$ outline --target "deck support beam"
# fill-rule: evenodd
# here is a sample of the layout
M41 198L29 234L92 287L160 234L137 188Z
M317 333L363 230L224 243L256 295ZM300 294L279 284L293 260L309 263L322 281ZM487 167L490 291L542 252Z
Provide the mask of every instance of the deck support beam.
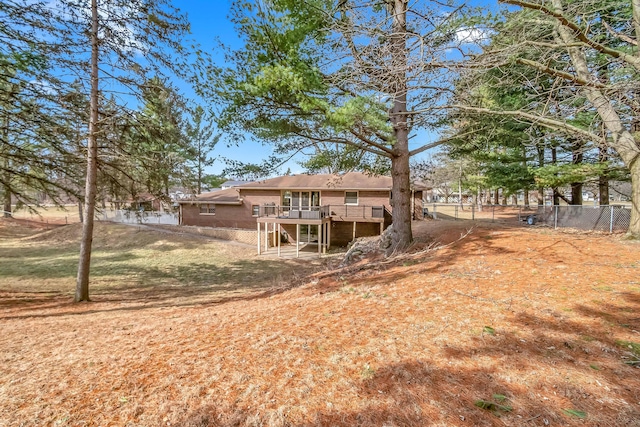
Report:
M299 258L299 249L300 231L300 224L296 224L296 258Z
M266 254L268 251L268 238L269 230L268 223L265 223L264 242L264 250Z
M259 256L261 253L261 223L259 222L257 222L257 252Z

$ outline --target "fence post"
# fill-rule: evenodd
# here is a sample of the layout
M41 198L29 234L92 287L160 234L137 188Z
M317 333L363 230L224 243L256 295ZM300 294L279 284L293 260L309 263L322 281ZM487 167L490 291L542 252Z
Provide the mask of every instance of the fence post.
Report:
M454 219L457 220L458 218L458 205L455 205L454 208Z
M558 207L556 204L555 208L554 223L554 229L557 229L558 213Z
M472 212L472 220L475 220L475 205L473 205L471 206Z
M494 222L495 218L495 205L496 204L492 205L492 222Z
M437 219L436 203L435 205L434 203L433 208L433 218L436 219Z
M614 206L610 205L610 233L614 232L613 231L614 212Z

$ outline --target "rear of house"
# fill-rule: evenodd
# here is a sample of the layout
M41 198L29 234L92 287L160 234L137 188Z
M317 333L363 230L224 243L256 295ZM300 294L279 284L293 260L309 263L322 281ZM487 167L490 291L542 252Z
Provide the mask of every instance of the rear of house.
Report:
M325 249L332 245L343 246L355 238L379 235L391 222L391 178L384 176L371 176L361 173L354 172L341 175L298 175L284 176L241 185L236 187L199 195L193 199L180 201L180 225L249 229L281 235L281 241L317 243Z

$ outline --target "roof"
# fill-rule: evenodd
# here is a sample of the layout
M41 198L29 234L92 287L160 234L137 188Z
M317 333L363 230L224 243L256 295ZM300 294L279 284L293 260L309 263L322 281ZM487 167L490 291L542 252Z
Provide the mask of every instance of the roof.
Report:
M427 184L422 181L418 180L414 181L413 181L411 185L413 190L420 191L429 190L433 188L432 186Z
M253 181L232 180L228 180L221 184L221 188L225 189L233 187L236 187L245 184L252 183Z
M239 205L243 202L239 197L237 188L231 188L227 189L204 193L198 195L194 198L190 199L184 199L179 201L179 203L187 204L192 203L211 203L218 204Z
M239 189L275 189L298 190L314 190L325 189L348 190L380 190L384 191L391 190L392 185L392 181L391 177L385 176L375 176L357 172L350 172L342 175L328 174L309 175L309 174L289 175L258 181L237 187Z

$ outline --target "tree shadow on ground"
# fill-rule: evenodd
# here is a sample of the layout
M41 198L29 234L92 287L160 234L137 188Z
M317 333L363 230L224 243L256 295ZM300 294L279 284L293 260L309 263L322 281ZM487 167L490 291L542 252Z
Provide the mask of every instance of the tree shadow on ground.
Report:
M92 303L88 305L79 305L71 302L71 295L53 291L44 291L0 290L0 305L5 311L5 316L0 316L0 320L25 317L48 317L89 314L99 312L134 310L162 307L203 306L237 300L249 300L268 297L285 291L303 283L304 272L313 271L316 267L293 262L284 262L268 259L237 260L222 266L204 263L195 263L187 265L156 267L125 266L114 271L103 270L98 266L92 270L92 276L97 283L91 290ZM116 274L122 278L117 281L131 284L114 286L100 284L99 279L102 275L109 276ZM57 277L53 274L48 277Z
M583 420L574 420L557 403L525 389L516 381L507 381L498 369L487 367L451 368L437 365L432 360L409 360L400 363L388 365L376 370L372 378L361 380L358 389L358 401L352 403L362 409L356 411L327 409L309 413L306 421L294 423L287 419L286 415L276 409L248 410L229 404L205 405L188 414L175 424L185 427L238 427L246 425L285 426L309 427L314 426L434 426L448 425L495 426L583 425ZM632 419L627 417L635 414L625 414L618 417L619 421ZM325 398L329 404L331 397Z
M270 408L266 402L252 402L252 410L246 409L237 404L206 404L188 414L175 424L188 427L263 425L270 426L439 426L443 425L504 426L584 425L597 426L640 426L639 392L640 382L637 369L624 364L623 351L616 342L615 333L593 326L593 319L613 323L621 330L629 325L638 326L639 294L624 294L627 305L596 308L580 305L576 309L582 318L572 319L550 310L539 315L515 312L510 327L477 337L466 344L446 343L438 354L420 359L412 358L367 372L358 381L357 396L351 406L359 410L314 409L305 414L305 421L292 423L278 407L286 402L275 402ZM331 403L331 396L326 396L327 405Z

